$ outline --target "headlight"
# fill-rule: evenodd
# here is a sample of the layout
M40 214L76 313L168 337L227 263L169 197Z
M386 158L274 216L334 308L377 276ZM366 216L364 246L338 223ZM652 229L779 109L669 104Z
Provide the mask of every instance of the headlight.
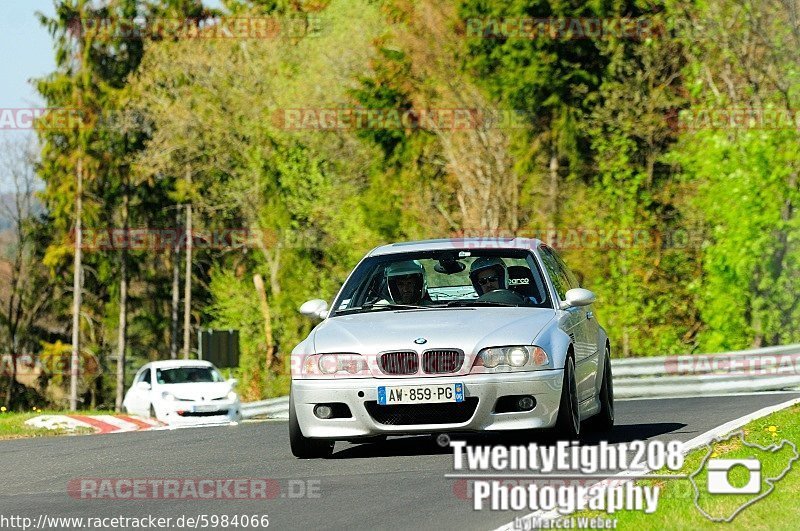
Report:
M231 390L227 395L227 399L229 400L233 400L237 399L237 394L235 391Z
M303 365L303 375L324 376L331 376L340 375L344 377L355 376L370 376L367 362L360 354L337 354L312 355L305 358Z
M492 368L496 367L504 362L506 358L505 354L501 348L490 348L481 352L478 356L482 363L485 367Z
M165 391L163 391L161 396L163 400L171 401L175 401L176 397L169 392Z
M522 347L515 347L507 350L507 358L510 365L514 367L520 367L524 365L528 360L529 355L526 349Z
M550 361L548 356L542 348L537 346L507 346L505 347L493 347L484 349L480 351L473 365L473 372L503 372L533 370L547 367Z

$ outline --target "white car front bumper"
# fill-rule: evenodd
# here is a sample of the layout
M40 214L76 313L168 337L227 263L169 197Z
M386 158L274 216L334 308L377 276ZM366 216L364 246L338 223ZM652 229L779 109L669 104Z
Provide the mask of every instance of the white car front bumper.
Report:
M555 423L561 394L563 369L427 378L348 379L330 380L297 379L292 381L292 394L296 417L304 436L315 438L346 439L382 435L393 435L450 431L473 431L516 430L552 427ZM377 406L377 387L429 385L463 383L465 402L443 406L439 404L403 406L403 417L394 416L391 409L402 406ZM531 411L500 413L494 412L498 398L511 395L531 395L537 403ZM352 416L348 418L319 419L313 412L316 404L344 403L348 407ZM420 415L409 423L404 423L414 417L415 412ZM447 418L452 414L460 418ZM423 419L425 424L415 423Z
M240 400L236 399L191 402L187 401L169 401L165 400L155 406L157 420L170 425L190 425L233 422L241 420Z

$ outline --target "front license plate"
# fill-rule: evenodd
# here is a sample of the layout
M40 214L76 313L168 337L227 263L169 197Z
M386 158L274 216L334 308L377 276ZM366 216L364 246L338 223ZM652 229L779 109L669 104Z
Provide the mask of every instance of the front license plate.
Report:
M464 391L462 382L454 384L413 386L404 386L390 387L382 386L378 387L378 405L405 404L417 404L451 402L464 402Z
M201 413L217 411L218 407L214 405L196 405L192 407L192 411L196 413Z

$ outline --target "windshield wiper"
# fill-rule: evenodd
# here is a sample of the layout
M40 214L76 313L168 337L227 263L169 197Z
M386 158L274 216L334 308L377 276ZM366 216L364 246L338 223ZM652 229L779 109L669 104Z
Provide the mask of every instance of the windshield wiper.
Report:
M405 304L398 304L390 303L384 304L369 303L359 306L335 311L336 314L347 313L351 311L369 310L376 309L388 309L392 310L413 309L425 309L425 310L433 308L432 306L411 305Z
M445 306L448 307L458 307L481 306L488 306L511 307L517 307L520 305L514 304L506 303L490 301L468 300L456 300L448 302Z

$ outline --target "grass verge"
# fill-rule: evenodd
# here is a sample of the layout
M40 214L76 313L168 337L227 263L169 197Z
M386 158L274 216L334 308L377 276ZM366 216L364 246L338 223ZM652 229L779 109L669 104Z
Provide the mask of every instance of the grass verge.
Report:
M689 479L676 479L638 480L637 485L659 486L661 490L657 510L652 514L636 511L619 511L611 515L594 511L575 512L574 517L600 517L618 519L617 529L676 529L680 530L717 529L779 530L797 529L800 518L800 504L796 503L800 495L800 460L793 461L791 468L782 479L775 481L773 491L741 510L730 522L714 522L702 514L695 502L695 495L699 493L697 503L707 513L722 520L729 517L740 507L766 492L771 487L764 480L779 476L794 456L794 452L788 444L773 452L764 452L752 449L736 438L713 444L710 457L708 447L704 446L689 453L680 471L660 470L658 474L692 474L701 469L700 473L694 477L698 490ZM742 459L755 456L760 460L762 477L759 494L707 494L707 467L700 468L706 458ZM745 442L765 447L781 444L783 440L791 441L800 450L800 403L749 423L742 428ZM750 474L742 465L732 469L726 477L731 485L738 488L746 485Z
M37 411L20 413L16 412L4 412L0 413L0 440L73 434L85 434L94 433L94 430L89 428L78 428L74 430L36 428L26 425L25 421L40 415L53 415L64 414L64 411ZM90 411L82 411L75 413L80 415L97 414L108 414L108 412Z

